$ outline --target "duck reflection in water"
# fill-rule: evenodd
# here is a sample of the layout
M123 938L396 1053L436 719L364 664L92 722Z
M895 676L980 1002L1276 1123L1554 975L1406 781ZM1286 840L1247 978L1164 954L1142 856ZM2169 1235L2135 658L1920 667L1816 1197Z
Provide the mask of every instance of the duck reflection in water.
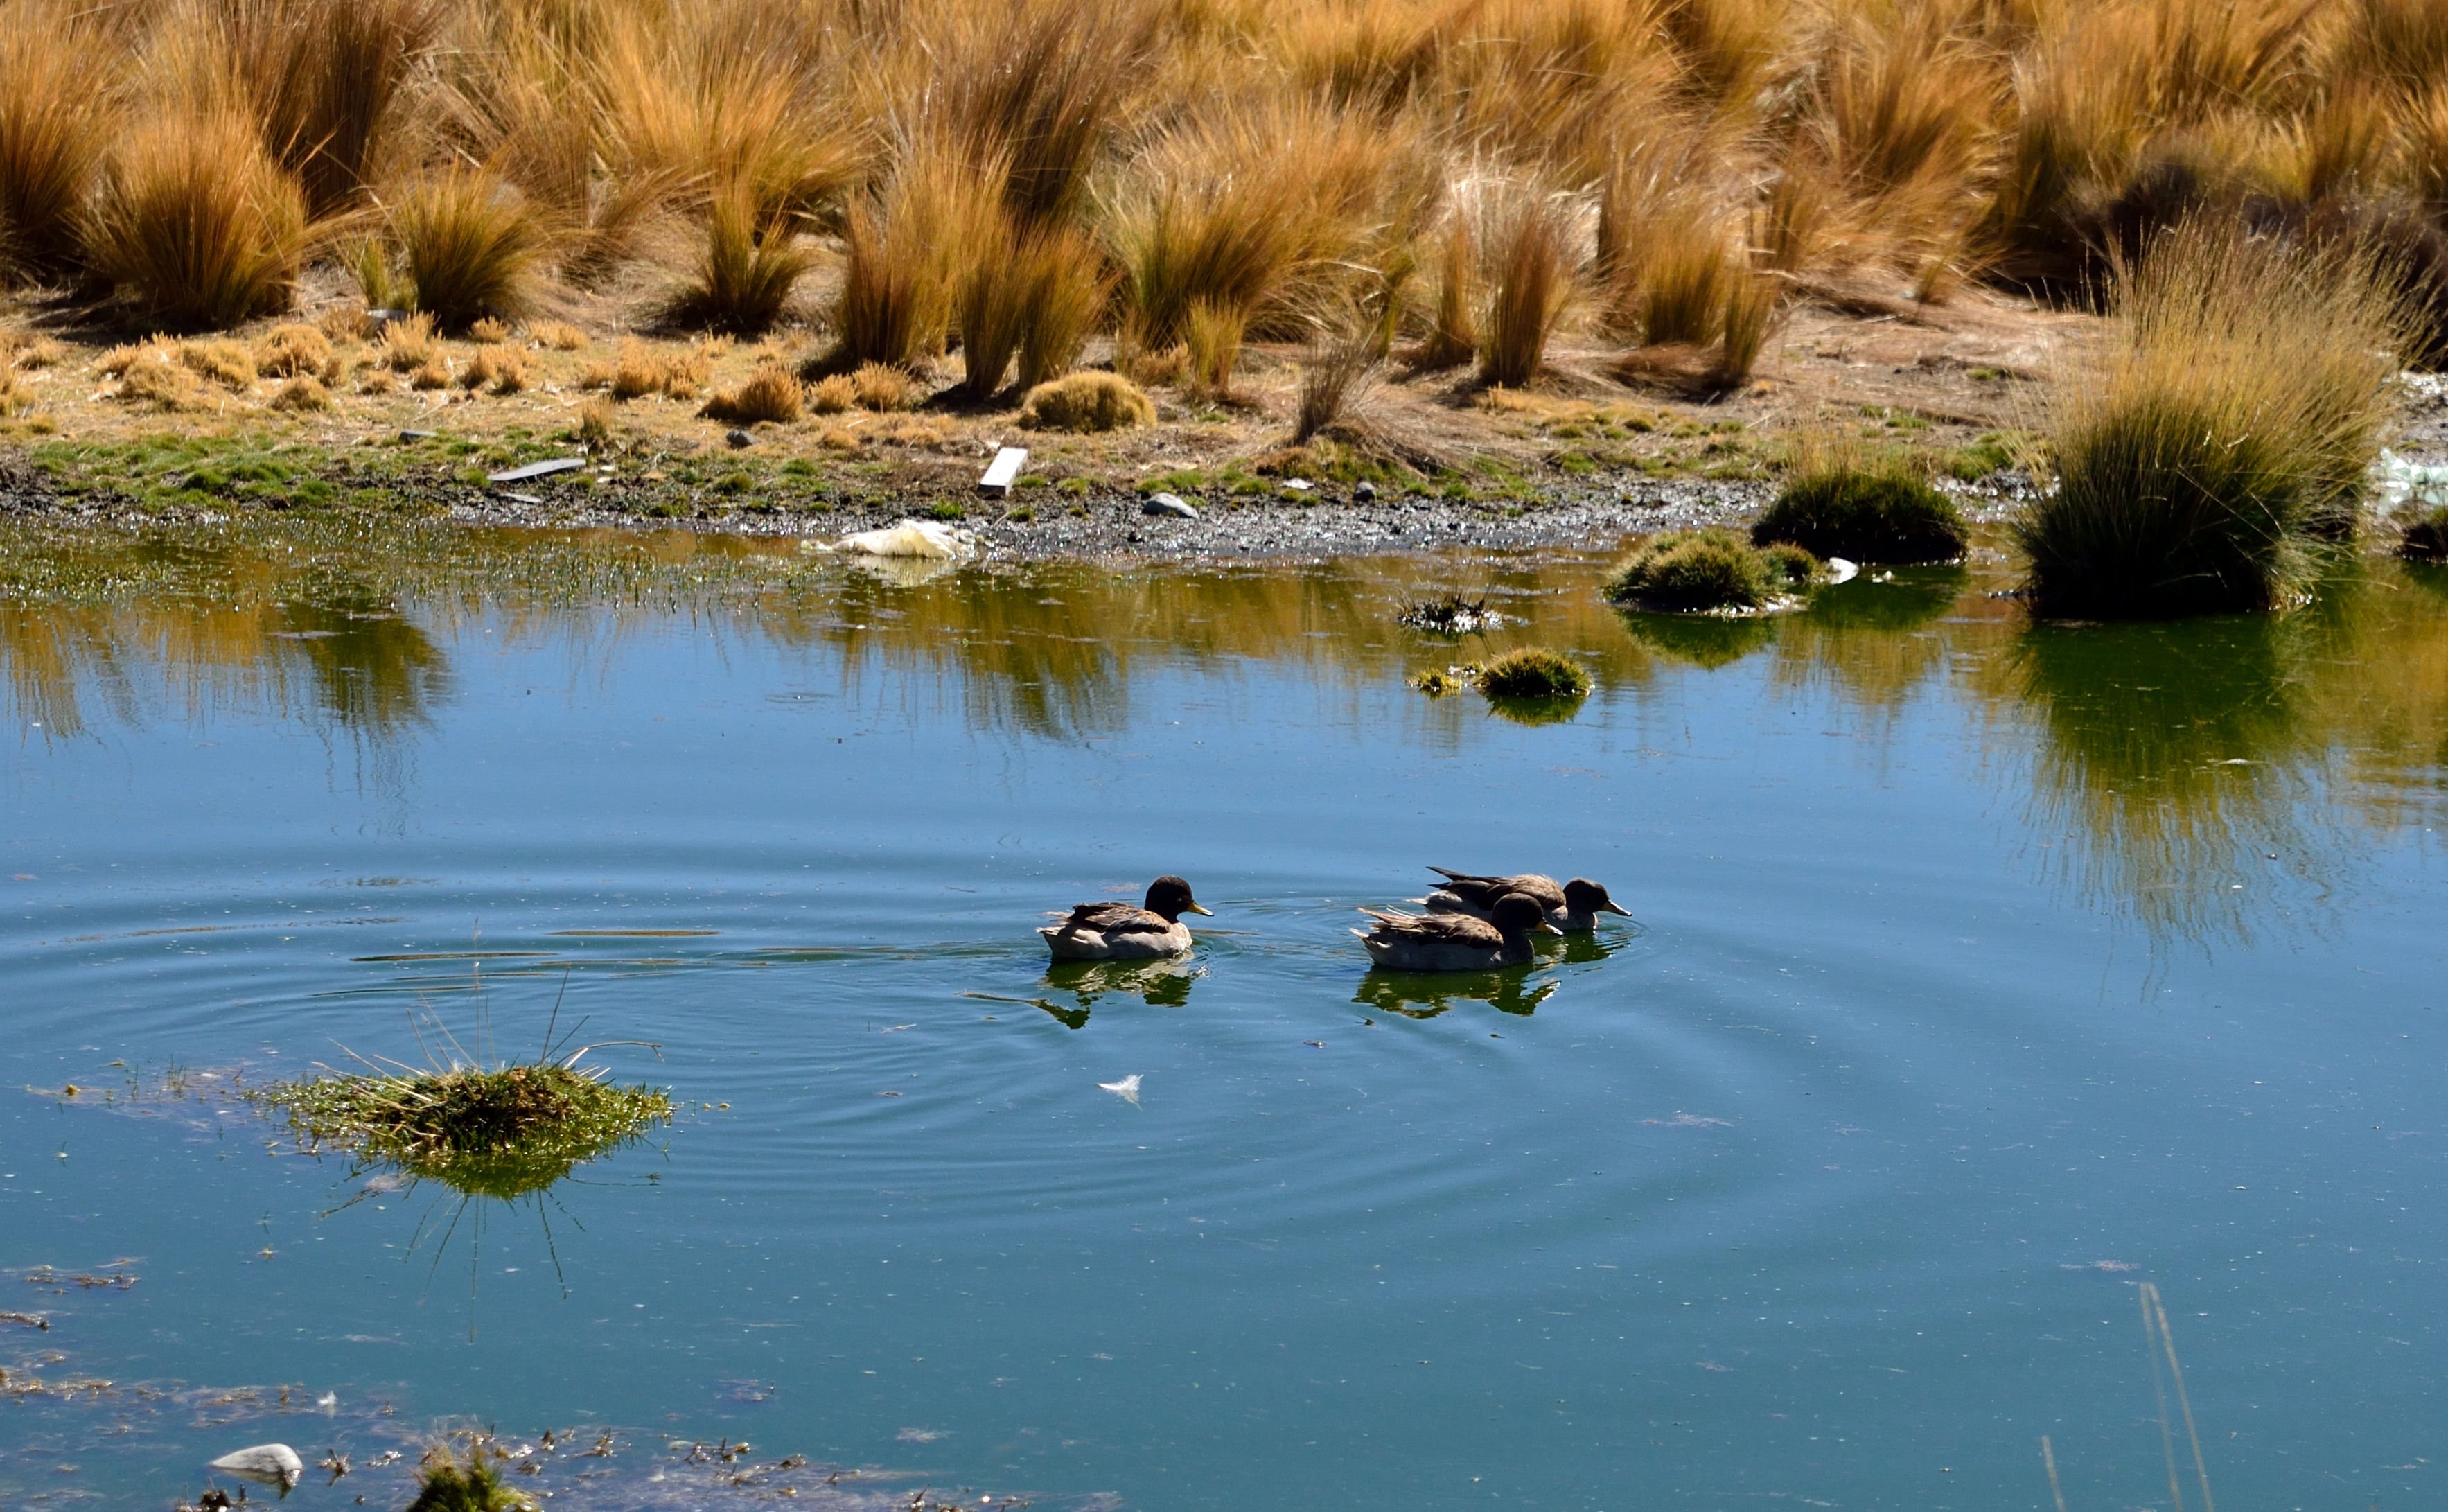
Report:
M1553 977L1532 983L1528 969L1519 967L1473 973L1411 972L1372 969L1364 975L1352 1001L1355 1005L1418 1020L1431 1019L1446 1012L1458 1003L1482 1002L1511 1015L1527 1017L1553 995L1559 985Z
M1206 968L1186 956L1139 961L1059 961L1051 965L1040 984L1050 994L1069 994L1074 1003L1066 1005L1050 996L1015 1000L1032 1005L1070 1029L1085 1028L1096 1002L1103 997L1117 994L1137 997L1152 1007L1186 1007L1192 985L1206 974Z

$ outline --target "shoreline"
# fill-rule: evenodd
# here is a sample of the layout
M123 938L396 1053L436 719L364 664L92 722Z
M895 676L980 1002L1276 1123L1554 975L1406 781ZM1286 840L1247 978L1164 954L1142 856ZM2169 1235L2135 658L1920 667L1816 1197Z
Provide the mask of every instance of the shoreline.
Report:
M1357 499L1350 485L1324 484L1306 496L1189 494L1195 520L1142 512L1142 494L1109 488L1082 496L1032 488L1007 500L977 500L948 524L973 534L976 547L966 562L1267 560L1476 550L1616 549L1631 539L1671 530L1746 525L1774 497L1774 484L1753 480L1659 479L1632 475L1577 479L1567 486L1501 503L1408 491ZM753 497L716 508L694 507L686 489L638 482L524 495L447 479L405 476L313 507L241 498L150 503L115 488L55 488L21 455L0 461L0 520L26 526L101 526L131 530L316 517L377 524L441 521L473 529L692 534L802 544L811 552L849 535L931 515L916 499L863 500L849 507ZM2019 475L2010 473L1949 489L1971 518L1992 520L2023 493Z

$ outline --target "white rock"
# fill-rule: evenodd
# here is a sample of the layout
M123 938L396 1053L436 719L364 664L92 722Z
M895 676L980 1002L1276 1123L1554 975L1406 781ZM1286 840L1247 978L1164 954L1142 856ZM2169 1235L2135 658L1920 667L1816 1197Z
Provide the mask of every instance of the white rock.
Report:
M207 1467L263 1484L278 1486L284 1493L298 1483L303 1474L303 1463L295 1450L285 1444L272 1443L241 1448L210 1462Z
M1141 507L1141 514L1151 516L1167 516L1195 520L1199 518L1197 510L1178 496L1168 492L1157 492L1144 500Z

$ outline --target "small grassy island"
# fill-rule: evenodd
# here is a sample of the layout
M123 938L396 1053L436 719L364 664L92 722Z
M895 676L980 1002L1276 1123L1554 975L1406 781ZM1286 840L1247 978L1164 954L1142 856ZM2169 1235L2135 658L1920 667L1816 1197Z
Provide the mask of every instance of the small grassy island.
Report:
M1661 534L1642 542L1602 586L1603 596L1617 606L1654 612L1738 614L1761 611L1795 598L1818 578L1823 566L1808 551L1787 543L1757 546L1730 529L1714 528Z
M312 1152L334 1149L394 1166L413 1177L437 1180L469 1195L511 1198L551 1184L579 1164L620 1148L673 1117L672 1100L659 1088L612 1084L601 1069L581 1069L573 1058L483 1067L457 1063L437 1071L404 1069L394 1074L330 1074L260 1087L248 1095L262 1108L283 1115L301 1145Z

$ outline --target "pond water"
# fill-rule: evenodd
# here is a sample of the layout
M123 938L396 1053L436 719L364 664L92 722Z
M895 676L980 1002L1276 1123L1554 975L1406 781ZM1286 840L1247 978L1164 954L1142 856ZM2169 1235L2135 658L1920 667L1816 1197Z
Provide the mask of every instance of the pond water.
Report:
M0 1504L164 1506L201 1488L203 1459L264 1437L358 1456L448 1420L635 1445L732 1440L861 1473L795 1486L806 1505L857 1485L1126 1507L2052 1506L2043 1434L2071 1508L2169 1505L2169 1462L2136 1296L2162 1293L2211 1487L2236 1507L2434 1504L2448 1254L2441 764L2448 759L2448 594L2440 578L2377 562L2300 615L2162 626L2032 628L1986 565L1848 584L1807 615L1744 624L1624 621L1596 600L1602 555L1379 559L1298 565L999 568L901 581L736 541L353 531L297 524L157 537L18 535L0 544L10 719L0 921L0 1359L14 1382L113 1381L0 1404ZM540 1047L555 1012L615 1075L673 1089L675 1125L521 1203L480 1202L308 1157L219 1089L378 1057L422 1063L441 1034L505 1057ZM1434 865L1599 877L1635 914L1501 977L1369 974L1352 909L1419 895ZM1215 911L1178 972L1048 971L1040 915L1170 871ZM1405 679L1520 642L1583 657L1597 691L1566 718L1526 723ZM1512 622L1457 642L1398 626L1408 600L1485 593ZM296 1491L306 1508L401 1502L404 1467ZM2198 1485L2174 1398L2166 1408L2189 1503Z

